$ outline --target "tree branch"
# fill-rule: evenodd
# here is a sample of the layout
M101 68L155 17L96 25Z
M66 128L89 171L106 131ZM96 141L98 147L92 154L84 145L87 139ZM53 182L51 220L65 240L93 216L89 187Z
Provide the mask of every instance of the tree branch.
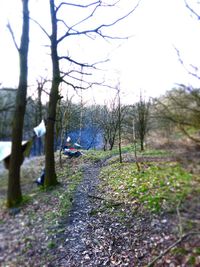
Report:
M70 6L83 8L87 8L94 5L101 4L101 0L94 2L87 5L74 4L74 3L61 2L56 9L56 11L57 13L59 9L64 5Z
M62 83L63 82L74 89L76 91L80 89L84 90L88 89L92 87L92 86L90 83L87 87L79 86L75 85L70 82L69 82L64 79L62 79Z
M200 76L197 74L198 68L195 66L190 64L190 66L196 71L194 72L190 71L185 65L184 62L181 57L180 52L175 46L174 48L176 51L178 58L180 62L183 67L188 73L189 74L200 80Z
M61 71L60 73L62 74L61 78L63 79L67 76L73 77L71 76L69 76L73 73L76 73L80 75L89 76L93 75L91 74L93 73L88 73L76 70L72 70L68 72L65 72Z
M7 27L10 33L15 46L19 53L20 48L19 50L19 48L16 41L12 28L9 22L7 23Z
M127 37L115 37L104 35L101 30L105 28L107 28L113 26L121 21L127 17L135 11L139 5L142 0L139 0L135 7L130 11L126 14L124 15L112 22L107 24L102 24L97 27L93 29L82 31L69 32L71 28L63 35L58 39L58 43L60 42L68 36L79 35L86 35L92 33L94 33L104 38L115 39L127 39ZM87 19L85 19L72 26L74 27L74 26L79 24L85 20ZM93 16L93 12L86 18L88 19L89 17ZM95 7L94 12L96 9Z
M195 15L198 20L200 20L200 16L195 10L194 12L194 8L193 10L189 5L186 0L185 0L185 4L188 9L189 9L191 13Z
M180 130L185 134L188 138L197 143L200 143L200 139L198 138L196 138L190 135L186 130L183 125L179 125Z
M109 59L93 63L94 64L82 63L74 60L68 56L60 56L59 59L60 60L64 59L70 61L68 62L74 63L74 64L83 68L83 67L88 68L98 69L96 67L97 64L100 64L105 63L109 61Z
M4 112L8 112L9 110L14 109L15 105L11 104L13 105L8 105L0 108L0 113Z
M90 15L89 15L85 18L73 25L71 28L72 29L85 21L92 17L95 13L97 9L97 8L101 6L101 1L96 2L98 3L93 10Z
M190 232L186 234L181 237L175 242L171 245L165 250L157 257L148 264L147 267L153 267L155 263L159 260L165 255L173 248L175 247L184 240L188 237L192 235L200 235L200 232Z
M46 36L50 39L50 36L43 26L36 20L32 18L29 19L32 20L35 24L39 26L40 29L44 32Z
M77 61L74 60L68 56L61 56L60 55L59 60L63 60L64 59L72 63L73 63L78 66L83 67L91 68L94 67L93 64L91 65L87 63L81 63Z

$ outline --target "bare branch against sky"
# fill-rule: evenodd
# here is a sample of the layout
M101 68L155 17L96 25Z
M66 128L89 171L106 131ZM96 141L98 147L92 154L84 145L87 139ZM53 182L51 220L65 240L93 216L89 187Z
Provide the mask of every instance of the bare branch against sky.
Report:
M186 0L184 0L185 2L186 7L190 10L193 15L195 15L195 16L199 21L200 19L200 15L190 6Z
M157 96L174 87L176 83L198 86L199 80L194 76L198 73L200 58L199 52L200 42L199 35L200 25L199 21L200 11L199 1L181 0L161 0L142 1L118 0L102 1L98 0L78 1L57 1L56 12L57 13L59 53L61 68L61 77L65 79L68 74L76 78L78 82L82 65L86 65L101 68L102 72L95 72L95 80L105 80L112 88L118 78L120 80L121 88L124 93L129 99L135 95L139 95L141 89L151 96ZM2 87L9 87L16 88L18 81L19 61L16 49L20 41L20 28L21 10L17 0L10 5L8 0L1 0L0 21L1 40L0 45L0 82ZM48 13L48 1L30 1L31 21L30 49L29 58L29 84L32 91L39 76L50 77L51 69L49 60L50 50L49 40L51 35L50 20ZM174 46L178 48L185 65L194 75L189 74L180 62L175 51ZM89 82L91 78L92 68L89 68L83 75ZM102 85L102 90L98 87L92 98L97 95L97 90L102 91L102 98L106 91ZM7 26L9 20L14 34L12 38ZM65 41L61 42L65 36L70 36ZM103 63L104 58L110 61ZM124 20L122 18L127 15L129 16ZM133 35L135 38L126 38ZM95 64L102 61L101 65ZM91 89L90 95L94 94ZM15 45L12 44L15 38Z

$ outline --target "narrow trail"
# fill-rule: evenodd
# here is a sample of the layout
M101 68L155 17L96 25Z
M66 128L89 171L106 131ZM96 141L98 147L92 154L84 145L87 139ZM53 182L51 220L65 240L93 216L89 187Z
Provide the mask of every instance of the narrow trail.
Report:
M83 179L78 186L73 198L72 207L67 219L62 223L65 224L65 230L62 234L63 245L59 247L59 251L56 251L56 257L54 261L47 266L71 266L69 267L77 266L81 266L81 260L88 256L83 253L86 251L84 235L86 234L90 219L89 215L92 209L92 204L90 200L88 195L94 193L95 189L99 182L98 176L100 169L100 164L94 165L88 165L84 166L84 174Z
M82 181L78 186L72 200L72 208L68 215L68 217L61 222L61 228L65 230L55 237L56 247L52 251L52 259L46 263L45 267L95 267L108 266L112 267L117 266L121 267L128 266L136 266L140 267L147 263L150 256L154 240L162 232L162 236L166 237L166 245L173 240L173 236L169 236L170 226L169 221L164 217L159 219L155 216L134 215L131 209L128 205L121 205L116 208L106 209L106 204L102 198L98 196L100 192L97 186L100 182L99 178L100 168L108 163L110 158L101 163L84 165L84 173ZM98 197L91 198L90 195ZM161 248L165 247L161 243Z
M77 187L72 200L72 207L69 213L52 220L53 211L59 211L59 205L56 206L56 202L66 189L69 183L65 183L55 191L56 197L54 195L54 191L44 192L40 194L31 202L24 206L20 213L12 215L2 211L0 214L0 266L5 267L9 266L16 267L20 266L25 267L104 267L128 267L143 267L148 265L154 257L159 255L160 251L164 251L177 240L177 226L179 223L179 219L175 213L164 212L160 214L155 214L144 210L135 204L134 197L131 202L127 202L123 201L117 202L114 193L110 192L110 188L99 178L99 174L102 167L107 165L111 166L112 162L112 158L108 158L102 162L97 164L85 162L79 167L83 166L83 175L81 183ZM192 201L188 201L182 206L181 215L184 222L191 222L186 219L195 219L195 229L199 229L199 218L198 214L199 206L199 195ZM168 266L170 261L173 266L190 266L184 263L188 260L187 254L184 259L182 256L172 254L166 256L161 260L156 263L156 267ZM195 254L188 249L192 248L199 247L199 236L194 237L184 241L182 245L188 250L189 255ZM160 159L150 157L149 160ZM131 161L130 157L123 160ZM170 161L174 159L166 158Z

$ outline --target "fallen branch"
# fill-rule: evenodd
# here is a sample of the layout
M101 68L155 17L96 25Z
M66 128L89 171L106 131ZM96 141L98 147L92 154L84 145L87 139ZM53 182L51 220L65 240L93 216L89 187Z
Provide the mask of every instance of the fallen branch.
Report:
M113 202L113 200L109 200L98 196L88 194L88 197L97 199L105 201L108 203L109 203L109 205L113 206L113 207L122 205L123 204L125 203L123 202Z
M179 229L179 233L180 239L183 235L183 231L182 220L179 208L180 208L181 202L181 200L180 200L177 206L176 211L177 209L177 214L179 223L178 227Z
M178 240L171 245L158 256L147 265L147 267L153 267L156 262L157 261L163 257L165 255L173 248L175 247L185 239L190 236L193 235L200 235L200 232L192 232L188 233L179 238Z
M88 197L97 199L107 201L109 201L104 198L97 196L88 194Z

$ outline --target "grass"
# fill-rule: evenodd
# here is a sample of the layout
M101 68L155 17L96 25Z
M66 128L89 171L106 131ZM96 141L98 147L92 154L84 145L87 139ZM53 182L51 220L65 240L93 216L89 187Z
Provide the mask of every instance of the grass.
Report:
M73 196L74 193L77 187L82 179L82 172L83 171L79 170L72 174L70 178L70 182L69 183L66 191L64 191L62 195L59 195L59 200L60 198L59 205L59 216L61 216L69 212L70 209L72 204Z
M46 228L49 235L53 234L56 229L52 226L58 226L61 217L67 215L72 205L73 195L76 189L82 178L82 172L81 167L73 165L73 161L69 161L65 164L63 164L63 168L57 168L57 177L60 184L56 186L50 190L46 190L42 187L38 187L34 184L34 180L39 176L43 165L41 160L38 162L32 163L27 167L22 166L21 181L23 196L23 200L20 206L25 206L29 207L27 210L27 215L32 223L37 224L38 218L41 218ZM3 171L0 176L0 204L2 208L5 207L6 200L7 184L7 171ZM33 212L34 207L39 205L37 212ZM34 168L32 167L37 164L39 165Z
M50 192L49 196L45 194L45 200L50 203L54 202L54 206L45 213L45 217L44 218L49 229L48 234L53 234L53 232L58 230L51 227L52 226L58 225L58 223L61 217L66 216L69 212L71 208L73 199L74 192L75 192L77 187L81 181L82 179L82 172L81 168L73 168L72 166L68 165L66 167L61 170L57 172L58 178L58 180L61 180L61 186L58 186L57 191L56 189Z
M85 158L93 162L97 162L113 156L117 156L119 153L118 149L119 148L115 147L111 151L109 150L105 151L101 150L91 150L85 151ZM172 156L170 152L168 151L156 149L148 149L144 151L140 151L138 148L137 155L140 156L147 156L158 157L162 156L163 157ZM134 155L134 149L133 144L130 145L122 146L122 153L124 154L129 153Z
M152 156L159 157L159 156L163 157L172 156L170 152L168 151L156 149L155 150L151 149L150 151L149 149L138 153L138 156Z
M145 163L141 172L138 172L135 163L124 163L122 164L116 163L111 166L104 167L101 172L101 178L110 190L110 194L120 201L129 202L133 202L140 205L144 208L157 213L163 209L168 210L175 208L177 204L185 198L191 191L192 175L182 169L178 163L172 162L170 163Z
M106 151L100 150L91 150L85 151L83 158L84 159L86 159L92 162L98 162L105 159L110 157L118 153L116 149L115 149L111 151L110 150Z
M158 211L168 203L170 198L175 203L183 198L188 194L191 175L183 171L178 165L173 163L160 164L152 163L144 164L142 170L139 174L134 163L119 164L117 159L113 157L112 166L113 167L108 167L102 171L102 176L109 177L108 181L109 185L119 198L133 199L141 203L146 207L152 210ZM81 169L73 169L73 168L68 161L65 167L57 172L58 180L62 182L63 177L67 178L67 189L63 191L59 186L54 189L52 194L56 197L59 208L56 214L51 211L47 212L46 217L55 218L62 215L70 210L73 194L81 180L82 174ZM33 180L38 177L43 165L43 161L35 162L29 163L29 169L22 168L22 186L29 185L30 192L23 192L24 200L22 204L25 204L40 195L41 201L47 202L49 201L48 196L33 186ZM112 151L92 150L86 151L84 156L79 159L79 163L84 163L85 159L91 162L97 162L118 154L118 148L114 148ZM138 152L138 156L169 156L169 153L163 150L147 150L143 152ZM7 184L7 176L5 172L0 178L1 197L0 198L1 205L4 205L2 195L6 196ZM122 153L134 153L133 145L122 146ZM35 168L37 162L39 163L39 167ZM43 193L45 197L41 197Z

